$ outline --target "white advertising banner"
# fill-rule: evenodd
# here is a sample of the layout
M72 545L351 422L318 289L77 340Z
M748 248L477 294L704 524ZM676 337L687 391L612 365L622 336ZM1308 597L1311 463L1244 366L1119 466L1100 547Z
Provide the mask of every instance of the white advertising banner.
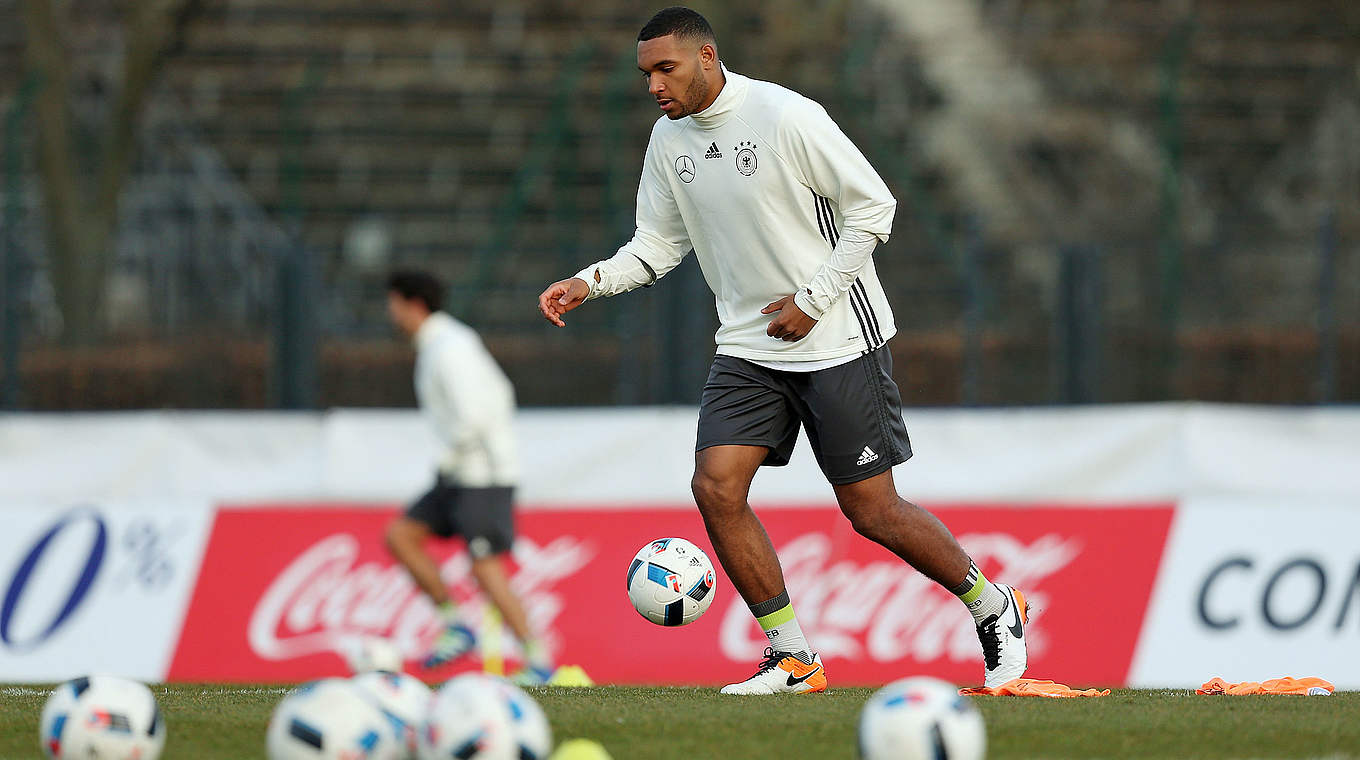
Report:
M1360 689L1360 658L1355 657L1360 628L1360 500L1332 502L1304 499L1195 498L1183 501L1176 514L1130 674L1132 686L1185 686L1220 677L1228 681L1262 681L1270 678L1320 676L1342 689ZM1119 625L1118 621L1103 621L1100 625Z
M1222 495L1351 498L1360 492L1360 409L1273 409L1193 404L1156 404L1109 407L969 410L953 409L906 410L915 456L896 470L899 490L910 498L926 502L1071 502L1092 505ZM410 500L429 486L438 452L434 436L414 410L340 410L321 413L144 413L0 416L0 510L24 504L98 500L208 499L217 502L324 499L334 501ZM687 507L697 412L692 407L523 410L517 422L522 474L520 500L531 509L637 505ZM752 489L752 503L825 504L832 496L804 438L788 467L762 469Z
M307 498L314 495L322 479L321 440L328 417L322 414L183 412L135 412L131 413L0 415L0 510L35 503L64 503L85 500L105 501L257 498L269 493L271 498Z
M1291 504L1341 498L1350 508L1360 504L1360 406L1300 408L1190 405L1179 429L1178 460L1184 470L1178 492L1182 496L1207 495L1271 496L1280 498L1275 503Z
M152 681L163 679L178 638L213 519L208 503L167 503L155 505L87 504L58 509L10 509L0 539L0 681L49 681L102 671Z

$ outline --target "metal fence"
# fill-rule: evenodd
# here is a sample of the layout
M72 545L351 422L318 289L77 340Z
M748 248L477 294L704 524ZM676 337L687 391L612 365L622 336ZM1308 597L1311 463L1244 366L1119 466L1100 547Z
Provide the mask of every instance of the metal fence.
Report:
M632 198L651 116L639 94L631 48L589 39L542 54L459 54L453 66L552 71L535 91L490 90L475 97L512 99L485 112L504 123L428 127L360 120L352 111L413 109L419 90L390 95L356 86L352 51L324 49L296 57L273 90L251 89L253 121L233 128L197 101L224 52L188 52L169 67L196 68L194 87L169 76L146 107L137 166L124 190L104 316L106 334L92 346L64 344L47 262L32 97L39 83L27 79L5 95L3 233L0 237L0 408L15 409L389 405L410 403L410 353L383 322L382 273L390 265L428 265L450 280L451 311L480 329L529 404L695 403L706 370L717 318L697 267L689 260L657 287L575 311L567 332L539 322L532 301L546 282L607 254L631 232ZM1124 229L1105 229L1082 209L1084 194L1119 197L1119 181L1078 163L1082 148L1058 136L1069 122L1047 121L1018 153L1055 176L1076 165L1070 227L1059 210L1043 235L1021 233L959 187L965 184L922 135L942 96L869 4L851 3L826 81L788 82L823 102L888 181L900 203L894 236L875 256L902 333L891 345L908 405L1079 403L1184 399L1300 403L1360 400L1360 298L1354 189L1341 184L1307 208L1323 210L1284 229L1196 182L1186 126L1209 109L1181 86L1193 37L1189 25L1168 24L1141 72L1159 83L1141 122L1155 138L1149 164L1154 210ZM426 193L408 212L369 192L361 204L333 197L352 174L392 196ZM461 143L420 169L402 170L401 143L424 139ZM448 217L449 234L473 241L448 248L414 239L425 218ZM272 134L260 166L237 150L257 132ZM1066 103L1073 125L1104 117L1096 105ZM507 165L478 169L482 153L513 152ZM465 93L448 113L451 123L481 102ZM314 156L327 151L339 154L330 183ZM783 59L773 55L744 62L757 73ZM454 174L455 199L435 184ZM1022 171L1009 190L1020 195L1030 180ZM390 166L357 156L392 155ZM271 177L264 192L254 174Z

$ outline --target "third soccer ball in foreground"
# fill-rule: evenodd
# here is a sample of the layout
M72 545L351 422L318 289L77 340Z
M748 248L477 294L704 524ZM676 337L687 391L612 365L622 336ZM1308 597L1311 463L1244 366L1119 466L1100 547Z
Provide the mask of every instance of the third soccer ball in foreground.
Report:
M931 677L911 677L888 684L871 698L862 709L858 730L860 757L864 760L982 760L986 751L986 736L982 717L967 697L959 695L955 686Z

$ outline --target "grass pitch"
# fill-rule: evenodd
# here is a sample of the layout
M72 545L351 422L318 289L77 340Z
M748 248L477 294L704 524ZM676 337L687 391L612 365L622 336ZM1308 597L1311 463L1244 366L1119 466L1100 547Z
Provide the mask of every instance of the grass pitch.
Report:
M1108 697L1090 699L974 698L986 718L990 758L1360 758L1360 693L1350 692L1328 697L1201 697L1189 692L1120 690ZM713 689L629 687L596 687L583 689L547 688L529 690L550 716L556 740L587 736L603 743L617 760L708 760L722 758L855 758L855 718L872 689L836 689L824 695L747 698L722 697ZM286 690L271 686L176 685L153 688L166 716L169 735L164 760L262 760L264 734L269 715ZM41 758L37 727L46 687L0 687L0 760Z

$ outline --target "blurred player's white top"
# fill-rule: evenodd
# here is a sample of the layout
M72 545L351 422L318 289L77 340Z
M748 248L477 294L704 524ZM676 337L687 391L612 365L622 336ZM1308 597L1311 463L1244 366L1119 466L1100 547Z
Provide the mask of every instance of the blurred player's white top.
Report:
M659 118L652 131L638 192L635 235L611 258L592 265L576 275L590 284L590 298L608 296L650 284L673 269L692 248L717 302L720 327L716 336L717 352L788 369L828 367L880 346L895 333L895 322L872 263L872 248L888 238L897 204L878 174L819 104L781 86L725 71L726 83L713 104L703 111L681 119ZM799 308L820 321L806 338L795 342L778 340L765 334L773 315L760 314L765 305L794 293Z
M415 391L422 412L446 447L439 469L453 484L473 487L512 486L517 480L516 454L513 430L515 399L513 387L473 329L442 312L435 312L424 321L414 336L417 355L415 370Z

